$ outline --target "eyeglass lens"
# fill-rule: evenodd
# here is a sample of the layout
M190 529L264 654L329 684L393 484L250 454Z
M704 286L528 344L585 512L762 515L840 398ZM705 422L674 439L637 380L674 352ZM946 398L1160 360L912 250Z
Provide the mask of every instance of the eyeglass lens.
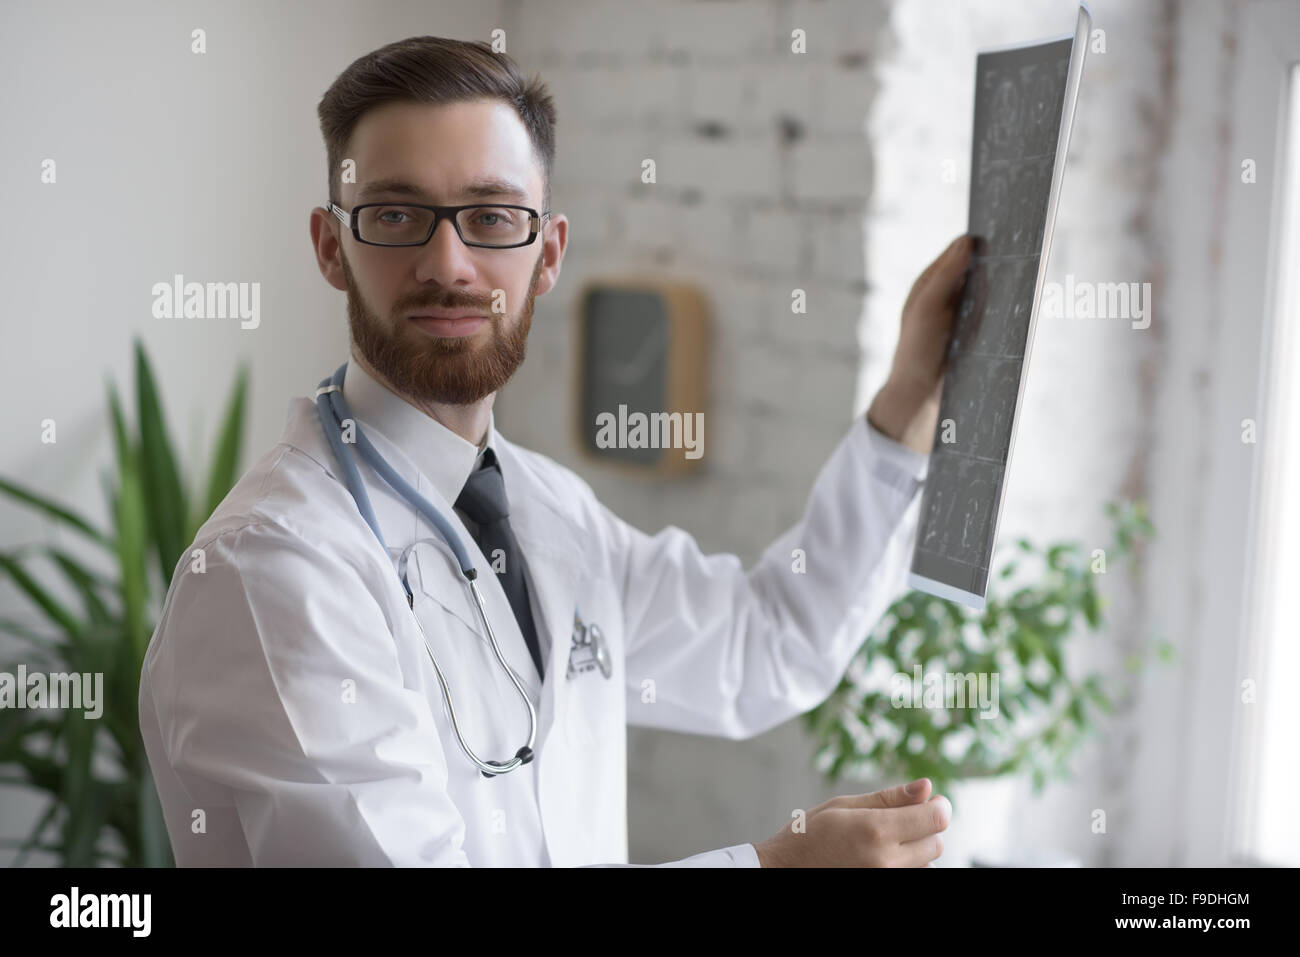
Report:
M362 239L369 242L386 243L422 243L429 237L435 217L434 210L402 205L383 205L364 208L358 213L358 228ZM492 245L513 245L527 240L531 231L531 218L525 210L496 206L474 206L457 211L457 223L464 241Z

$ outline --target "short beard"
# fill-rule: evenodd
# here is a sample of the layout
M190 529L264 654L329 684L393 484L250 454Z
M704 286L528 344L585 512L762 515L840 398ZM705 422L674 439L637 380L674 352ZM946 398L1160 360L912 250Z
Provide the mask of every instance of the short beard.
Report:
M519 316L492 315L490 303L446 294L425 296L395 304L393 317L386 323L364 303L341 248L340 255L347 284L348 317L353 348L394 391L416 404L432 403L455 405L469 405L499 390L512 376L525 359L527 337L531 323L536 288L544 256L539 254ZM414 327L406 316L424 307L439 309L481 308L489 318L491 338L482 345L470 342L470 337L442 338L429 336Z

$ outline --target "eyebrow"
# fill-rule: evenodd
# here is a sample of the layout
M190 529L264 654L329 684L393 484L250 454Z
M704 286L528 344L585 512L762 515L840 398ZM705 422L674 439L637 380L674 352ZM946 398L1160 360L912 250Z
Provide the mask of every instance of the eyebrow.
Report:
M475 180L462 187L456 195L461 198L470 199L489 199L499 197L507 197L522 202L527 199L527 193L519 186L507 180L489 177ZM429 196L425 191L411 183L403 180L391 178L370 182L360 188L357 195L359 200L380 195L398 195L427 200Z

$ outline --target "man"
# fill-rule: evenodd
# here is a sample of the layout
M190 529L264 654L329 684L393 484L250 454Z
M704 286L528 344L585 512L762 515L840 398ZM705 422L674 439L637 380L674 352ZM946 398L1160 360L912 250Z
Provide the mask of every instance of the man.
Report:
M347 297L352 346L341 392L352 421L325 420L312 398L293 399L283 440L245 475L200 531L175 575L141 675L141 724L178 864L585 865L626 863L626 723L736 738L756 735L824 701L893 595L914 542L914 504L935 427L944 353L970 250L960 239L919 278L904 308L899 346L888 381L821 470L802 519L747 572L733 555L704 555L680 528L648 536L609 513L573 472L505 440L493 427L492 400L523 360L534 300L557 283L569 224L549 207L555 109L544 87L484 45L425 37L396 42L355 62L334 82L318 108L329 161L330 206L312 211L310 228L321 273ZM927 865L940 854L950 808L924 778L912 787L832 799L768 840L700 853L678 865ZM362 432L392 469L447 521L479 574L472 598L451 546L400 489L325 430L360 448ZM356 465L365 496L350 492L339 450ZM793 568L794 549L804 549L806 567Z

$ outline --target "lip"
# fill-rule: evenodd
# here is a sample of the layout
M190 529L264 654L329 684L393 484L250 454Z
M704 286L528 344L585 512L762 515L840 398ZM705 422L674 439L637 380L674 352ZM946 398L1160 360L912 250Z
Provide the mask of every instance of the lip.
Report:
M457 319L471 317L479 317L484 314L476 313L471 310L446 310L430 309L416 314L412 314L411 318Z
M415 314L408 318L423 331L436 337L461 337L473 334L488 320L487 316L470 312L442 312L432 311L427 313Z

